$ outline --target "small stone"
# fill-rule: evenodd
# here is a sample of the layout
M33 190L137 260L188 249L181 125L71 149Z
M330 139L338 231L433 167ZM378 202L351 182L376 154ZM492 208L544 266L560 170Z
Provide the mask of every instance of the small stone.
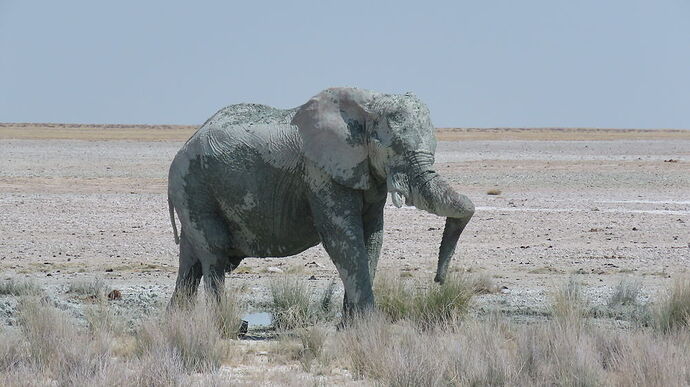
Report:
M247 334L248 330L249 322L245 320L241 320L241 325L238 333L238 337L242 338L243 337Z
M309 277L308 280L316 280L317 278L313 275Z
M118 290L112 290L107 296L108 299L111 300L118 300L122 298L122 295L120 291Z

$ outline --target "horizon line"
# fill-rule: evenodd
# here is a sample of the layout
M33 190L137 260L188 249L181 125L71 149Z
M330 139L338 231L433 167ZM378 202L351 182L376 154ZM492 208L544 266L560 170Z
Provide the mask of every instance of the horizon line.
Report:
M198 128L204 124L193 125L195 124L144 124L140 123L136 124L128 123L76 123L54 122L0 122L0 127L64 127L87 128L91 127L96 128L179 128ZM579 130L620 131L685 131L690 130L690 128L632 128L590 127L568 126L536 126L532 127L524 126L489 126L485 127L471 126L464 127L460 126L443 126L434 128L438 130L465 130L469 131L480 130L518 130L522 131L531 130Z

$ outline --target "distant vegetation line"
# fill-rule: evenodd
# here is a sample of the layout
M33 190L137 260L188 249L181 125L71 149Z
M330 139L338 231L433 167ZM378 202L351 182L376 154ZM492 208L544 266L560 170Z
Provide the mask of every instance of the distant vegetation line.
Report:
M510 131L514 132L529 131L571 131L594 132L602 131L621 132L648 132L661 130L671 132L682 132L690 129L679 129L667 128L649 129L627 128L601 128L579 127L487 127L483 128L477 127L440 127L436 129L445 132L467 132L490 131ZM40 123L28 122L16 123L8 122L6 123L0 122L0 127L29 128L35 127L46 128L83 128L106 129L121 129L125 128L144 129L197 129L200 125L155 124L100 124L78 123Z
M0 127L22 127L31 128L35 127L46 128L83 128L106 129L120 129L127 128L150 129L195 129L200 125L185 125L163 124L96 124L74 123L0 123Z

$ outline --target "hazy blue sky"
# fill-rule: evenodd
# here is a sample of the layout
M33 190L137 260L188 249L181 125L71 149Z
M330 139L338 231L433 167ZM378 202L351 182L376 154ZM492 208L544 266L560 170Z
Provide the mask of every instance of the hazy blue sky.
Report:
M281 107L296 107L322 89L333 85L355 86L388 92L413 91L429 104L436 126L490 127L497 126L580 126L591 127L690 128L690 0L575 0L376 1L215 1L56 1L0 0L0 122L161 123L200 124L222 106L242 102L259 102Z

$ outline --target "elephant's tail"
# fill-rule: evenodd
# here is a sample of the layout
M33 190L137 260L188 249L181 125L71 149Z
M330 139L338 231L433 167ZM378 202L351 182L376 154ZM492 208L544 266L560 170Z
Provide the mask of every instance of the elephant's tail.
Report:
M179 245L179 239L175 218L175 210L172 202L169 196L168 197L168 201L170 217L171 222L174 234L175 243Z

